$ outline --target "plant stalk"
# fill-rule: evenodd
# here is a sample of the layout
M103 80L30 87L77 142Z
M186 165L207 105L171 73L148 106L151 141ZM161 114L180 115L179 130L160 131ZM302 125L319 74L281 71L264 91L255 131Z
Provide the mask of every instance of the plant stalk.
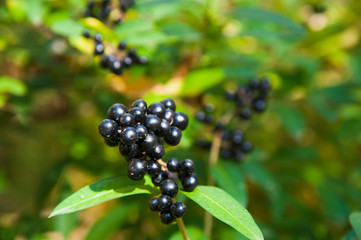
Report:
M187 235L185 226L182 218L177 218L176 220L179 228L181 232L183 239L184 240L190 240L188 236Z

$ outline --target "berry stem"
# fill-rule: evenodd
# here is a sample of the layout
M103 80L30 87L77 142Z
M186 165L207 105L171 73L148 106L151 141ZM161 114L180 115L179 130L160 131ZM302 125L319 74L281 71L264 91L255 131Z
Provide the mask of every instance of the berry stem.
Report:
M222 139L223 131L220 129L215 132L211 147L211 151L209 157L209 165L210 169L217 165L220 150L222 143ZM212 228L213 222L213 218L211 214L209 214L206 210L205 215L205 224L204 228L205 236L209 239L211 235ZM232 109L228 111L220 121L224 124L226 125L232 118L234 114L234 110ZM215 185L213 176L209 173L208 176L207 186L211 186Z
M190 240L188 236L187 235L185 226L182 218L177 218L176 220L179 228L181 232L183 239L184 240Z

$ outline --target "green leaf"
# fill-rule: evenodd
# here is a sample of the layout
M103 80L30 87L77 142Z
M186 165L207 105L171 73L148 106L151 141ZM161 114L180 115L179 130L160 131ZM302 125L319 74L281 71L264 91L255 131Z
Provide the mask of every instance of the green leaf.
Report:
M17 79L12 78L7 76L0 76L0 93L9 93L18 96L23 96L27 91L26 85L21 81Z
M135 181L131 180L127 177L114 177L101 180L95 183L82 188L57 205L50 215L49 218L54 216L73 212L88 208L107 201L118 198L139 194L156 194L159 192L154 188L152 187L148 176L142 181Z
M184 82L184 84L181 91L181 95L186 96L192 95L196 95L203 92L208 89L214 86L222 81L224 77L224 75L223 71L219 68L204 68L206 69L201 69L195 70L189 73L186 78Z
M350 220L350 222L355 231L358 238L361 239L361 212L355 212L351 214L349 218Z
M247 204L247 194L246 187L242 171L235 163L231 163L222 161L219 161L216 166L211 169L212 174L216 182L220 187L231 195L239 202L244 206L248 205Z
M83 28L81 24L71 19L63 19L57 21L52 24L51 24L50 28L56 33L65 36L80 36L83 30Z
M210 186L199 186L192 192L183 192L187 197L194 201L216 218L225 223L229 225L242 234L252 240L255 239L257 240L264 239L262 233L254 221L252 217L248 211L236 200L223 190L219 188Z
M302 25L295 22L289 18L280 14L276 12L269 11L260 9L251 9L244 8L242 9L238 9L234 11L234 15L240 18L245 21L252 21L252 23L258 21L260 24L267 25L273 24L274 25L285 28L286 30L290 31L290 33L288 32L287 31L288 35L297 35L294 37L299 37L297 38L303 37L306 35L306 31L304 27Z
M303 136L306 124L305 119L303 115L297 108L288 106L279 106L276 110L286 130L295 138L300 138Z
M40 0L32 0L30 1L26 1L24 2L26 6L25 9L27 15L29 19L33 24L37 24L41 23L46 10L44 1Z
M94 224L90 230L86 237L86 240L94 240L105 239L111 234L115 232L121 225L125 223L126 220L130 213L135 211L136 210L136 206L132 205L128 206L121 205L114 209L113 209L106 215Z

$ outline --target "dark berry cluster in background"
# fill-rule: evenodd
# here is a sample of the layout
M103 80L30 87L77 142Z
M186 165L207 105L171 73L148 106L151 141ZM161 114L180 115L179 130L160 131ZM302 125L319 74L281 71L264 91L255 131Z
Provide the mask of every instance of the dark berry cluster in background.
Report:
M109 109L107 113L107 119L101 121L98 128L107 145L112 146L119 146L120 153L128 162L127 172L130 179L135 180L142 180L147 173L151 176L153 184L160 187L162 195L158 198L151 200L150 207L152 211L160 211L161 221L168 224L174 221L175 217L182 217L186 210L184 203L173 203L172 199L178 194L178 186L176 182L178 176L184 191L193 191L198 184L198 179L194 172L194 165L193 161L188 159L180 162L175 158L170 159L166 164L161 160L165 154L164 142L169 145L174 146L179 144L182 136L182 131L186 129L188 125L188 116L181 112L177 112L175 103L172 99L168 98L160 102L156 102L149 105L143 100L137 100L133 102L130 109L119 103L113 104Z
M95 43L94 51L94 55L100 55L100 67L109 69L113 73L118 75L122 74L124 69L129 68L134 65L143 65L148 63L147 57L143 56L138 56L137 51L133 48L128 48L126 42L120 41L117 47L111 46L112 54L105 54L105 44L101 34L97 33L94 37ZM83 36L87 38L91 38L90 32L83 32Z
M268 78L264 77L260 79L252 78L246 86L240 86L234 91L226 93L226 98L236 103L235 112L236 118L243 121L250 119L252 115L252 110L258 113L265 111L267 106L266 102L271 88L270 82ZM214 110L214 106L208 103L199 111L195 115L196 119L201 122L213 126L215 131L222 131L222 138L220 150L220 156L224 159L232 159L238 162L243 162L245 155L251 151L253 147L251 142L245 140L244 132L240 129L228 130L222 121L215 122ZM212 141L204 137L202 137L197 140L197 146L203 149L210 150L212 143Z
M135 4L135 0L123 0L115 1L107 0L103 0L101 1L89 1L86 8L84 12L84 17L91 17L96 18L103 22L107 25L109 26L113 26L117 25L123 21L124 15L130 7L134 6Z
M258 112L263 112L266 108L267 105L266 100L269 93L271 89L270 80L266 77L260 79L254 78L250 80L247 86L238 86L237 90L233 92L227 92L226 95L227 99L235 102L237 106L237 113L240 118L245 119L250 119L252 115L252 110Z
M82 35L86 38L93 38L95 42L94 49L94 56L100 56L100 67L108 69L114 74L121 75L124 69L129 68L134 65L143 65L148 63L147 57L143 56L138 56L137 52L135 48L129 48L125 41L119 41L117 46L105 42L102 35L98 33L92 36L89 31L85 31ZM120 0L119 2L115 2L108 0L104 0L100 2L92 1L88 2L87 8L85 11L85 17L93 17L97 18L108 25L111 17L113 25L121 23L126 11L135 4L135 0ZM107 47L107 54L105 54L105 50ZM118 17L114 20L114 16Z

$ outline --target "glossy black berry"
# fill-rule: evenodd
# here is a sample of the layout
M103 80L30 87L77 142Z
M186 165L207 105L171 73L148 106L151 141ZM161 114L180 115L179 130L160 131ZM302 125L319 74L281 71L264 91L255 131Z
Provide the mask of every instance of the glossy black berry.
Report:
M120 144L119 147L119 151L121 155L127 158L133 158L139 155L139 148L138 144L124 145L126 144Z
M228 159L232 157L232 150L228 148L222 148L220 151L220 156L225 159Z
M103 38L101 34L97 33L94 37L94 40L98 43L102 42Z
M118 124L114 121L109 119L105 119L99 123L98 129L100 134L105 138L109 138L112 136L117 134L118 128Z
M164 139L168 145L174 146L178 145L181 139L182 135L182 131L177 127L171 127L170 131L168 135L169 136L165 136Z
M185 130L186 129L188 125L188 120L189 122L187 115L181 112L176 112L174 118L174 122L173 120L172 126L175 126L182 130Z
M243 132L241 130L237 130L233 132L232 141L233 144L238 145L242 143L243 139Z
M186 159L180 163L180 171L184 172L185 173L190 173L194 172L194 165L193 161L189 159Z
M136 129L132 127L127 127L123 129L120 135L120 138L123 143L127 145L130 145L134 143L138 140L138 135Z
M182 178L181 184L182 182L183 189L184 191L191 192L198 186L199 182L198 177L193 173L194 174L186 175Z
M247 141L246 141L242 143L242 148L243 152L247 153L251 151L253 147L251 142Z
M133 61L132 58L128 57L130 56L126 56L122 59L124 60L122 61L124 66L127 67L129 67L133 65Z
M100 64L101 67L103 68L107 68L108 66L108 56L106 55L101 55Z
M170 210L170 208L173 202L172 201L171 197L167 195L161 195L158 199L158 208L162 211L166 211Z
M110 69L112 72L113 73L119 75L122 73L122 65L120 61L119 60L115 60L111 62L110 65Z
M82 35L84 36L82 37L89 38L91 37L89 31L85 31L85 33L84 31Z
M147 115L145 119L144 124L148 129L150 131L154 132L160 127L161 121L161 120L158 116L154 115Z
M128 110L123 104L115 103L117 104L113 104L109 109L107 113L107 117L119 123L119 121L123 114L127 113L128 111Z
M127 47L127 45L125 41L120 41L118 45L118 49L121 50L125 50Z
M267 77L263 77L260 83L259 88L262 92L266 93L270 91L271 89L271 85L269 79Z
M238 150L234 151L234 157L237 163L238 162L240 163L243 162L244 158L244 152L241 151L241 150Z
M154 148L152 152L149 155L150 158L154 160L156 160L160 159L164 156L165 152L165 150L162 144L157 144Z
M198 111L195 116L196 119L201 122L204 122L206 118L206 113L203 111Z
M148 134L148 130L147 129L144 125L140 124L138 125L137 125L135 129L136 129L138 135L138 139L139 141L143 141L147 135Z
M163 119L167 121L171 124L173 123L174 115L175 117L175 112L172 110L168 108L165 110L165 113L163 117Z
M130 114L132 114L134 118L136 123L141 123L144 119L145 115L143 111L139 108L135 107L136 108L133 108L130 110Z
M155 102L150 105L149 106L147 110L147 113L150 114L156 115L160 118L164 118L163 117L165 113L165 108L163 104Z
M196 142L198 147L205 149L210 149L211 147L211 142L208 140L204 138L200 138L196 140L198 141Z
M140 56L138 59L138 63L144 65L145 65L149 62L148 61L147 57L143 56Z
M169 135L171 126L170 125L168 121L164 119L163 120L162 118L161 123L159 127L155 132L155 134L159 137L163 137Z
M167 195L173 198L177 195L178 191L178 186L176 182L172 180L168 179L163 181L160 184L160 190L163 195Z
M115 141L113 141L110 139L104 139L105 142L108 146L113 147L118 146L119 142Z
M151 160L147 162L147 172L149 175L153 177L159 175L161 171L161 166L157 161Z
M250 119L252 114L250 109L246 108L243 108L240 113L240 117L244 119Z
M167 165L167 169L171 172L178 172L180 169L180 163L178 159L176 158L172 158L168 160Z
M133 107L137 107L139 108L144 112L148 111L147 110L147 104L144 100L140 99L135 101L134 101L131 106L133 109Z
M161 182L167 179L168 179L168 175L167 172L163 171L161 171L157 176L153 177L152 176L152 181L155 186L159 186Z
M175 221L175 217L168 211L163 211L162 213L161 211L160 218L162 222L163 223L168 225L169 224L173 223Z
M184 203L178 202L174 202L176 203L173 203L170 209L171 212L174 217L179 218L180 218L186 213L187 209L187 208Z
M150 210L155 212L156 211L160 211L158 207L158 198L152 198L149 202L149 208Z
M163 104L165 108L170 109L174 111L176 110L176 105L174 101L170 98L167 98L163 100L162 99L161 104Z
M266 108L266 101L264 99L259 98L255 99L252 103L253 109L258 112L263 112Z
M255 89L259 88L260 84L260 81L256 78L252 78L249 82L248 86L252 89L254 90Z
M120 118L120 122L119 120L121 126L124 127L134 126L136 122L134 116L130 113L126 113Z
M146 168L147 164L145 160L134 158L128 163L128 169L127 167L129 179L130 178L134 180L139 180L143 178L146 173Z
M156 136L152 133L148 133L144 140L140 143L141 149L147 153L148 154L150 154L153 150L157 144L157 140Z
M94 53L96 55L100 55L104 53L104 45L101 43L97 43L95 44Z

